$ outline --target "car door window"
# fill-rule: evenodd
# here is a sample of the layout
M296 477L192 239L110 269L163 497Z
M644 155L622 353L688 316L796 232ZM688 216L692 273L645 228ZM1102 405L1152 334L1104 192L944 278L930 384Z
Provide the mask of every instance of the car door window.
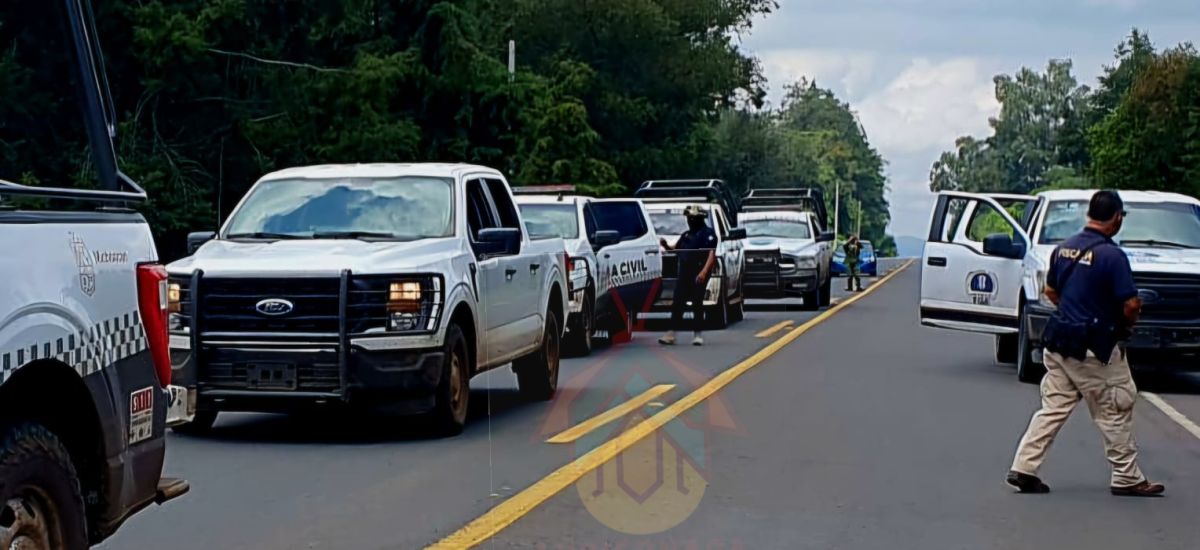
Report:
M640 209L635 202L603 202L595 205L592 210L597 230L610 230L618 232L622 242L638 239L646 235L649 231Z
M982 243L987 236L994 234L1006 234L1012 238L1015 234L1015 229L994 207L987 203L976 203L975 207L965 233L966 239L973 243Z
M720 236L724 239L728 234L728 227L725 219L723 215L720 210L714 210L717 227L717 231Z

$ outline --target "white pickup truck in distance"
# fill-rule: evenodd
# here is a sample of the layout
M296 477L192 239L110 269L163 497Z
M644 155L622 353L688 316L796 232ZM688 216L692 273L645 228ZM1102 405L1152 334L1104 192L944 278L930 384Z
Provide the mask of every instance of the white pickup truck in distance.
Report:
M927 325L996 335L996 359L1003 363L1016 363L1019 380L1036 384L1044 372L1041 362L1041 333L1054 307L1042 293L1053 248L1085 226L1088 203L1094 190L1053 190L1034 196L941 192L934 210L923 260L921 298L921 321ZM1170 192L1120 191L1127 213L1122 230L1115 238L1129 258L1144 310L1126 346L1134 369L1166 369L1195 370L1200 368L1200 200Z
M568 253L569 309L565 347L571 354L588 355L593 348L593 338L597 333L611 335L630 330L633 315L642 309L661 284L662 260L657 237L648 213L639 201L631 199L596 199L574 195L574 186L532 186L515 188L516 199L528 229L534 239L558 237L564 239Z
M832 262L834 234L825 230L827 217L823 194L819 188L753 189L742 201L741 225L747 231L745 288L748 297L772 299L801 297L805 308L814 310L831 303Z
M170 265L172 296L178 300L172 339L179 379L194 389L198 401L194 431L210 429L219 411L287 411L319 405L346 404L408 414L425 414L438 432L450 434L461 432L467 416L470 377L512 362L522 394L531 399L548 400L557 388L560 346L567 306L566 253L561 238L531 240L503 175L486 167L450 164L369 164L314 166L269 173L252 187L217 235L194 235L190 240L203 243L193 255Z

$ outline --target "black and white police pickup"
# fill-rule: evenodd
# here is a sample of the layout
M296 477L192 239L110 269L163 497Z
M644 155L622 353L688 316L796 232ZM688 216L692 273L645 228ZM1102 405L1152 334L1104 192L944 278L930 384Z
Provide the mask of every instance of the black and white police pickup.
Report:
M566 347L573 354L586 355L592 351L594 334L613 334L630 330L633 316L644 308L661 285L662 259L658 239L648 213L640 201L632 199L596 199L574 195L574 186L532 186L516 188L516 199L529 232L535 239L559 237L564 240L568 256L569 302L570 316L567 324Z
M196 420L184 430L201 431L211 427L219 411L288 411L312 406L346 404L409 414L425 414L439 433L461 432L467 413L471 376L513 362L521 393L532 399L549 400L557 386L560 346L567 306L566 255L562 239L531 240L503 175L480 166L437 164L318 165L267 174L250 189L217 235L192 235L193 255L170 265L173 316L171 343L177 379L189 387L196 406Z
M744 249L745 229L737 226L737 203L720 180L668 180L644 182L634 195L643 202L650 215L655 232L673 245L688 228L682 211L689 205L696 204L709 212L709 226L714 229L719 241L716 252L717 262L706 289L704 301L706 321L714 328L722 328L743 318L745 297L743 285L745 266ZM663 317L668 315L671 307L677 268L675 253L663 251L663 273L661 289L647 317Z
M741 225L747 232L745 259L746 266L745 285L747 298L773 299L801 297L805 308L816 309L830 304L834 233L825 231L825 208L823 196L819 189L759 189L750 192L742 201Z
M1054 307L1043 295L1046 271L1054 247L1084 227L1088 202L1094 190L1053 190L1034 196L941 192L934 209L923 260L921 298L921 321L927 325L996 335L996 359L1003 363L1015 363L1020 380L1036 384L1044 372L1041 362L1041 332ZM1122 231L1115 238L1129 257L1144 309L1127 347L1134 368L1200 369L1200 200L1183 195L1158 192L1120 191L1128 212Z
M40 68L64 66L70 69L54 76L76 82L84 129L99 189L28 187L0 180L0 390L0 548L79 549L104 540L140 509L185 494L187 482L162 476L168 424L187 420L183 388L172 387L168 347L167 272L159 262L150 229L142 215L128 207L146 200L145 192L118 170L113 142L115 123L100 65L89 9L79 2L58 3L13 3L12 7L23 11L21 20L42 22L51 34L42 38L62 47L62 57L43 54L32 62ZM47 136L57 142L64 126L47 133L41 119L33 130L6 117L0 119L5 139ZM72 203L70 211L55 210L48 199ZM22 158L21 138L5 143ZM4 42L0 47L16 53L16 42ZM4 171L21 173L21 166L5 165ZM69 100L54 104L55 109L73 105ZM4 38L29 29L9 29ZM18 67L24 58L13 54Z

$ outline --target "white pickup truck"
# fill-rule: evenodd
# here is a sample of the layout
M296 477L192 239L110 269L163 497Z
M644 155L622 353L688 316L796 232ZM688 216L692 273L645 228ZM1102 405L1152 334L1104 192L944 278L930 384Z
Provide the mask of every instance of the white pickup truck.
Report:
M1094 190L1054 190L1034 196L941 192L934 209L923 260L921 291L921 322L926 325L996 335L996 358L1001 363L1016 363L1019 380L1038 383L1044 371L1041 362L1041 333L1054 307L1042 294L1049 259L1055 246L1085 227L1087 206ZM1134 368L1200 369L1200 200L1167 192L1121 191L1128 215L1121 232L1115 238L1129 257L1144 308L1127 347Z
M792 188L788 189L755 189L743 198L740 225L747 231L745 285L747 297L773 299L801 296L804 308L814 310L831 304L832 263L834 234L825 230L826 210L822 190L815 188Z
M646 205L656 232L673 246L687 229L687 223L683 215L685 207L695 204L709 212L708 224L717 235L716 264L705 291L704 302L706 322L713 328L722 329L743 319L746 294L744 287L746 229L737 227L737 203L721 180L660 180L644 182L634 195ZM646 317L669 317L678 267L677 256L672 252L664 252L662 287Z
M190 238L195 254L168 266L179 313L172 320L172 345L178 380L193 389L197 399L196 421L187 427L198 432L211 427L219 411L288 411L316 405L349 404L408 414L426 414L439 433L460 433L466 420L471 376L512 362L522 394L532 399L549 400L557 386L560 346L567 306L566 256L562 239L531 240L504 177L498 171L478 166L449 164L369 164L316 166L283 170L262 177L242 199L218 234L196 234Z
M595 333L613 334L630 330L633 316L644 308L661 285L662 261L658 239L648 213L640 201L629 199L596 199L575 195L573 186L530 186L516 189L518 204L530 234L536 239L559 237L565 241L568 255L570 317L567 324L566 349L573 354L582 356L591 353Z

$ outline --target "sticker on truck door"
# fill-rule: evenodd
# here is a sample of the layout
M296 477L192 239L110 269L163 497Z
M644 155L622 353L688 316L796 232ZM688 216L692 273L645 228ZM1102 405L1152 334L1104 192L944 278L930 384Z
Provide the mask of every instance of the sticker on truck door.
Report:
M150 438L153 433L153 387L146 387L130 394L129 433L128 440L131 445Z
M986 306L991 304L992 300L996 293L997 286L995 281L995 275L987 272L977 271L969 274L967 281L967 291L973 304Z

